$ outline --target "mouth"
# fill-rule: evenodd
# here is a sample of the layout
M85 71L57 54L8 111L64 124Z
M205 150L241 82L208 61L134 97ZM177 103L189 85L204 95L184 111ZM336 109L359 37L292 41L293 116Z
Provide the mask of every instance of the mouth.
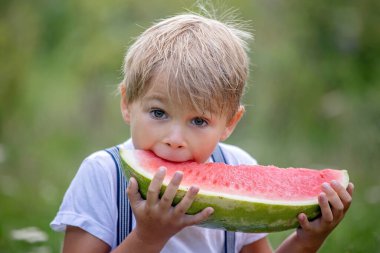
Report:
M181 163L194 162L194 160L192 159L186 159L183 154L178 154L162 152L156 152L153 150L148 150L151 152L156 156L163 160L167 162L174 163Z

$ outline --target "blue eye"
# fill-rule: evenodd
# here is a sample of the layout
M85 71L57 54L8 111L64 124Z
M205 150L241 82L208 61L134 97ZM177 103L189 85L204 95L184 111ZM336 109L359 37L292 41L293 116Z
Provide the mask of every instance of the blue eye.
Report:
M205 120L199 117L195 117L197 118L192 119L192 124L194 124L194 125L202 127L207 126L208 122Z
M167 117L166 113L164 113L166 112L160 109L153 109L149 112L151 116L151 117L157 119L166 119Z

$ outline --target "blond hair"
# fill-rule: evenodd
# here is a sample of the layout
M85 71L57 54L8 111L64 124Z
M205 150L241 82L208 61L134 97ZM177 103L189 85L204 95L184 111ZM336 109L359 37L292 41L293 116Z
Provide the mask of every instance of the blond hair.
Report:
M132 103L145 94L153 84L150 81L155 74L165 73L170 98L177 98L184 104L202 112L207 111L222 113L226 113L227 117L232 117L238 109L248 75L249 61L247 54L247 39L251 38L251 34L235 27L231 24L226 24L216 20L191 13L178 15L158 22L141 34L128 50L125 57L123 67L124 79L121 85L125 85L127 102Z

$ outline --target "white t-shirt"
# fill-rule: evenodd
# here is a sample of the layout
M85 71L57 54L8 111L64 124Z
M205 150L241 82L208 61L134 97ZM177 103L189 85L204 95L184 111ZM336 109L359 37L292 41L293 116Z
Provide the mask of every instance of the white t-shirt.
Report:
M56 231L64 231L67 225L77 226L107 243L112 249L116 247L116 232L118 211L117 208L117 193L116 172L115 165L110 155L103 150L92 154L84 160L66 192L59 210L56 216L49 226ZM210 252L221 253L224 246L224 231L215 229L209 229L196 226L191 226L185 228L179 232L169 240L161 252L166 253L177 253ZM225 158L229 164L233 165L244 164L256 164L255 160L243 150L235 146L225 144L221 144ZM239 252L243 246L249 244L268 235L264 233L246 233L236 232L235 247L235 252ZM133 149L133 145L130 139L121 146ZM133 228L135 225L135 221L133 216Z

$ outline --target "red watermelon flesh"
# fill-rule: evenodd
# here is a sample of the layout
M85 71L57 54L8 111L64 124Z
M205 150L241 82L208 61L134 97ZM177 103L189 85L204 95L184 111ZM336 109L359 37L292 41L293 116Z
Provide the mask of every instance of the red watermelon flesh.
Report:
M200 164L193 162L175 163L164 160L147 151L136 150L134 153L137 163L147 172L153 174L162 166L167 167L166 183L171 178L176 171L182 171L183 175L182 186L188 186L196 185L200 187L201 191L208 191L231 195L238 195L242 197L279 201L283 200L288 201L304 201L315 200L320 192L322 183L334 180L339 182L343 185L347 184L347 175L340 170L327 169L319 170L300 168L279 168L275 166L249 165L241 165L237 166L227 165L223 163L208 163Z

